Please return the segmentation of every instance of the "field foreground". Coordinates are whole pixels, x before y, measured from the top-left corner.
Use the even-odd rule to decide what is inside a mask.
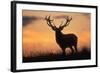
[[[43,62],[47,61],[45,62],[50,61],[61,61],[74,60],[82,60],[91,59],[91,53],[89,51],[85,50],[81,51],[83,52],[80,52],[68,55],[58,54],[55,55],[53,54],[44,55],[36,57],[31,57],[33,56],[29,57],[23,57],[23,61],[24,63],[31,62]]]

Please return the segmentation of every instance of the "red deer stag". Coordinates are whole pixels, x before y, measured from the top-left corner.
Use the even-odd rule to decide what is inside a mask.
[[[64,34],[60,31],[62,31],[64,27],[68,26],[70,22],[70,21],[73,19],[67,16],[66,16],[65,20],[66,19],[65,23],[62,24],[62,22],[59,27],[56,27],[54,23],[53,24],[53,20],[50,19],[50,16],[47,17],[46,15],[45,19],[48,25],[49,26],[53,29],[52,30],[56,31],[55,32],[56,41],[58,45],[59,45],[62,50],[64,55],[66,55],[65,50],[65,49],[69,47],[72,51],[73,54],[74,52],[74,48],[77,53],[77,41],[78,39],[76,35],[74,34]]]

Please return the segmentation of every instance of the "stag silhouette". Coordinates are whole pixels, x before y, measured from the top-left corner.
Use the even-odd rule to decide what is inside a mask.
[[[59,45],[62,50],[64,55],[66,55],[65,49],[69,47],[72,51],[73,54],[76,50],[77,53],[77,41],[78,39],[76,35],[74,34],[64,34],[60,31],[62,31],[64,27],[68,26],[70,22],[72,19],[71,17],[67,16],[66,16],[65,20],[67,20],[63,23],[61,23],[59,27],[56,27],[54,23],[53,24],[53,20],[50,19],[50,16],[46,16],[45,19],[49,27],[50,26],[52,29],[53,30],[55,31],[55,36],[57,44]]]

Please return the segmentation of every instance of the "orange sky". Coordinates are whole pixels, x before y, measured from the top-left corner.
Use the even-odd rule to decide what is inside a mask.
[[[44,21],[45,16],[50,15],[53,20],[54,18],[54,22],[56,26],[60,26],[59,25],[63,20],[64,22],[64,17],[66,16],[70,16],[72,17],[72,21],[71,21],[69,26],[65,27],[62,32],[65,34],[72,33],[73,33],[78,36],[78,49],[79,51],[83,49],[81,48],[84,47],[90,48],[90,38],[91,40],[90,35],[91,35],[90,31],[91,29],[90,22],[90,14],[88,13],[74,13],[68,12],[70,13],[66,12],[55,12],[45,11],[23,10],[23,14],[22,12],[23,18],[23,23],[26,25],[23,25],[23,50],[24,56],[30,56],[32,52],[33,57],[34,56],[44,54],[51,53],[55,54],[60,53],[62,52],[60,47],[57,44],[55,40],[55,32],[47,25],[45,19]],[[70,51],[69,47],[67,50],[66,48],[66,52]],[[26,17],[25,20],[24,17],[25,17]]]

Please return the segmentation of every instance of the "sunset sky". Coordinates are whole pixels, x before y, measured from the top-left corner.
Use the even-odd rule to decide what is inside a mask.
[[[65,34],[73,33],[73,34],[77,35],[78,39],[78,51],[81,51],[83,47],[89,48],[88,51],[91,47],[90,43],[91,41],[91,36],[90,38],[91,32],[90,33],[91,29],[91,24],[90,22],[91,18],[89,13],[83,13],[61,12],[44,11],[40,11],[28,10],[23,10],[22,14],[23,16],[23,43],[22,41],[23,45],[23,54],[25,57],[29,56],[33,55],[31,56],[36,56],[44,54],[52,53],[54,54],[61,53],[62,51],[58,44],[56,42],[55,37],[55,33],[47,24],[44,18],[45,18],[45,17],[50,15],[52,20],[53,19],[54,19],[54,23],[57,27],[58,26],[62,23],[60,22],[64,22],[65,19],[63,19],[67,16],[72,17],[72,21],[70,22],[69,26],[65,27],[62,32]],[[71,50],[68,48],[66,48],[66,52],[69,53]]]

